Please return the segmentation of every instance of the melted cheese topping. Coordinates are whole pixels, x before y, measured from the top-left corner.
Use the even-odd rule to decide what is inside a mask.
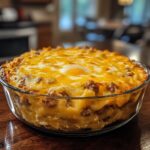
[[[61,89],[66,91],[70,96],[86,96],[87,87],[86,89],[85,86],[88,81],[94,81],[95,83],[99,83],[100,89],[97,95],[106,95],[112,93],[121,93],[125,91],[136,87],[143,83],[147,76],[147,75],[143,68],[138,65],[126,57],[113,52],[105,51],[100,51],[95,49],[73,48],[66,48],[68,49],[60,48],[53,49],[49,48],[46,48],[41,51],[37,51],[33,50],[24,54],[10,62],[4,65],[5,71],[10,73],[7,76],[7,80],[10,84],[23,90],[32,91],[41,94],[47,94],[49,91]],[[116,85],[117,88],[114,90],[109,90],[108,86],[109,87],[112,83]],[[88,89],[93,89],[89,87]],[[90,96],[88,93],[87,96]],[[91,96],[93,96],[92,92]]]

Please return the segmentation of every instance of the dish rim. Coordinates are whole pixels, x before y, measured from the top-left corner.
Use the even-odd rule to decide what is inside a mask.
[[[3,86],[4,86],[13,90],[21,93],[30,95],[35,96],[44,96],[56,99],[101,99],[106,98],[119,96],[131,93],[142,88],[149,83],[150,79],[150,68],[144,64],[140,62],[136,61],[134,62],[139,65],[144,69],[147,74],[148,75],[146,80],[141,84],[140,85],[133,88],[129,90],[124,91],[123,93],[115,94],[111,94],[100,96],[89,96],[85,97],[77,96],[76,97],[72,96],[51,96],[47,94],[39,94],[33,93],[29,91],[26,91],[14,86],[10,85],[9,83],[2,79],[1,75],[0,78],[0,82],[2,85]],[[2,69],[1,65],[0,67],[0,71]]]

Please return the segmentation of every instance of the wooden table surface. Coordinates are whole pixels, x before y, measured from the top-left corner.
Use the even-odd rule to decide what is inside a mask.
[[[136,150],[150,150],[150,91],[150,85],[147,90],[142,108],[138,116],[136,117],[126,125],[118,129],[105,134],[93,137],[87,138],[68,138],[55,136],[51,135],[47,135],[31,128],[21,122],[14,117],[10,111],[7,104],[2,88],[0,86],[0,149],[7,150],[81,150]]]

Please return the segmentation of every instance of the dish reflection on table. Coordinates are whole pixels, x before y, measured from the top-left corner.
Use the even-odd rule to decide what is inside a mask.
[[[8,150],[25,149],[23,150],[34,149],[40,150],[47,149],[61,149],[61,146],[63,146],[63,149],[71,150],[73,146],[75,150],[76,149],[97,149],[98,147],[102,147],[105,149],[118,149],[125,150],[130,149],[134,150],[135,149],[140,150],[141,131],[138,124],[138,119],[136,116],[133,120],[126,125],[115,131],[105,134],[91,138],[65,138],[54,136],[50,134],[45,134],[28,127],[16,120],[9,121],[6,126],[6,130],[4,138],[4,145],[3,149]],[[107,140],[107,144],[105,144],[106,142]]]
[[[15,128],[17,128],[15,125],[14,126],[12,121],[9,121],[7,124],[5,137],[4,141],[4,145],[6,150],[11,150],[12,148],[12,146],[14,142],[14,132]]]

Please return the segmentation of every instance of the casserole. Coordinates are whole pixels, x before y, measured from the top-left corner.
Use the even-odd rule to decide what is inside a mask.
[[[33,50],[24,54],[1,66],[0,74],[1,73],[0,83],[2,83],[9,106],[15,116],[24,122],[40,130],[57,134],[80,136],[89,136],[109,131],[118,127],[126,123],[138,113],[140,109],[145,91],[146,88],[149,81],[149,71],[145,66],[117,53],[106,51],[100,51],[94,48],[80,48],[76,47],[64,49],[64,48],[59,47],[57,48],[43,48],[43,50],[37,51]]]

